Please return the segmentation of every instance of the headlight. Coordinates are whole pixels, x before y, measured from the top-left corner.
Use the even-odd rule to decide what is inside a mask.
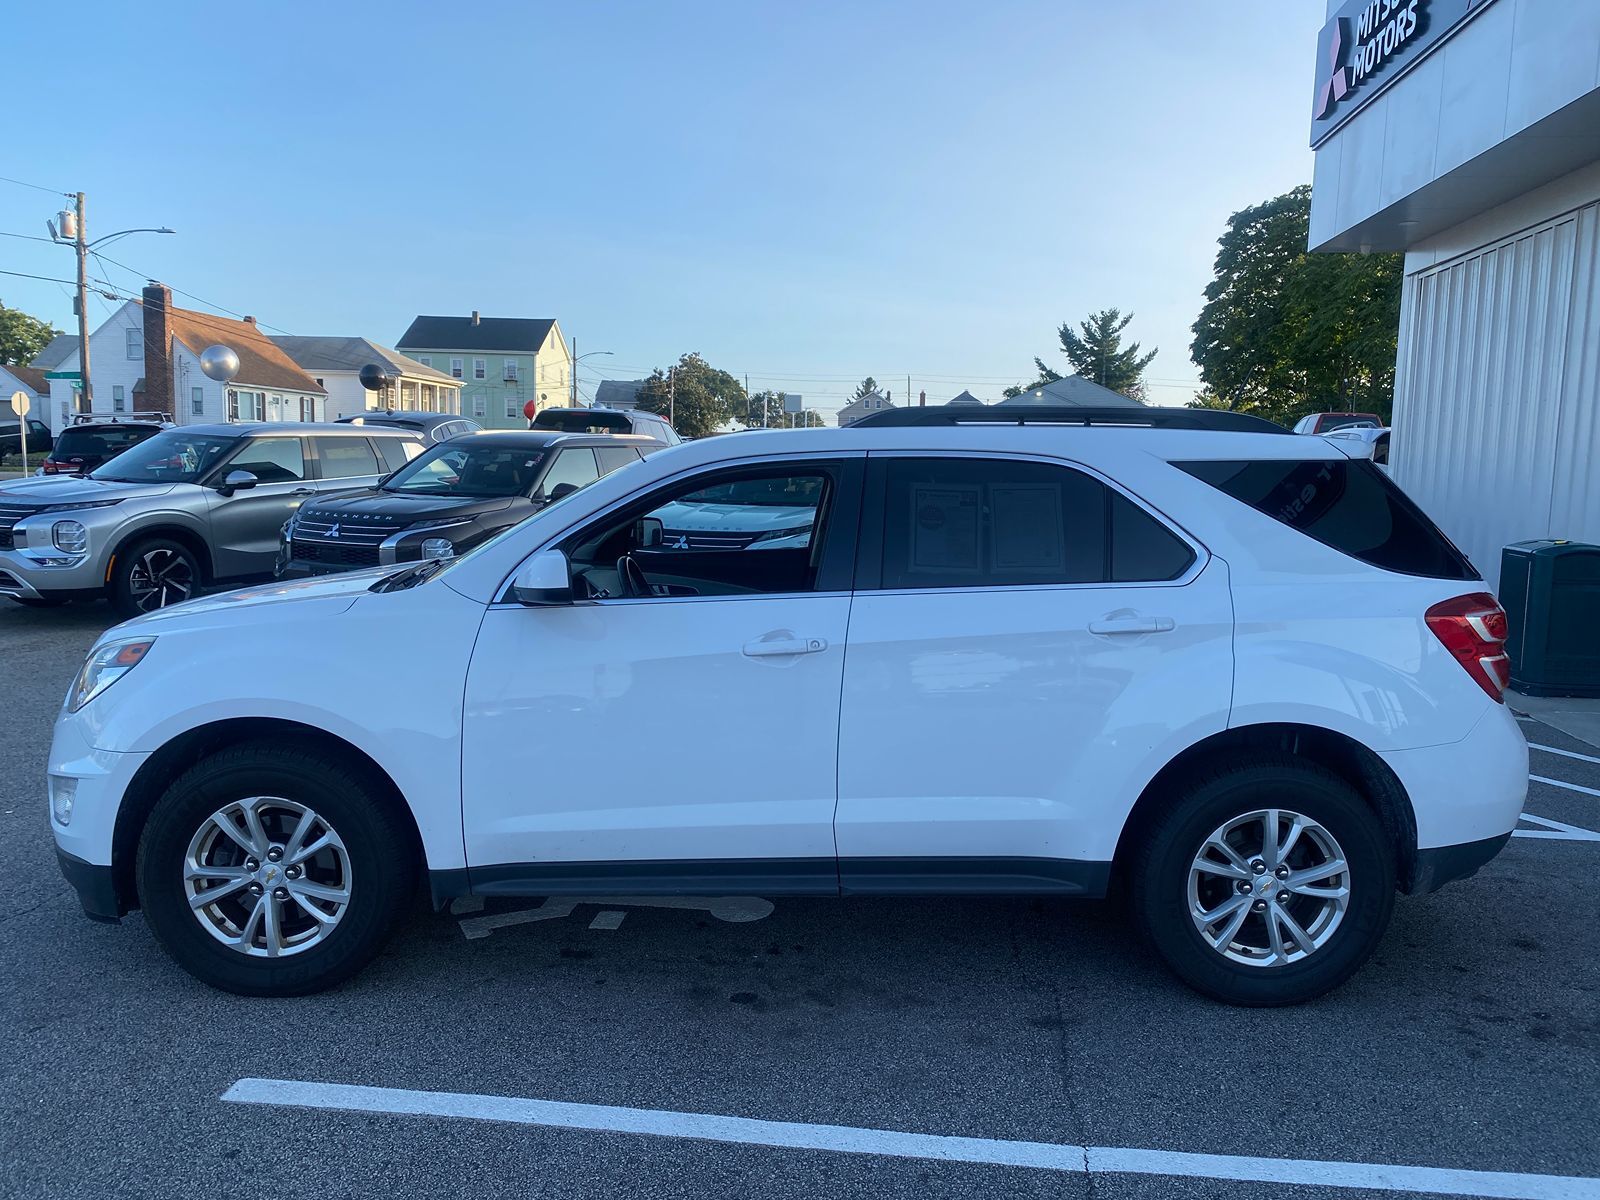
[[[88,535],[85,526],[76,520],[56,521],[52,528],[52,542],[57,549],[69,554],[81,554],[87,549]]]
[[[770,530],[762,533],[752,540],[751,545],[810,534],[813,526],[809,523],[788,528]]]
[[[43,510],[51,513],[95,509],[107,507],[120,503],[122,498],[88,502],[70,503],[50,505],[47,509]]]
[[[453,557],[455,552],[453,543],[447,538],[437,537],[431,537],[423,540],[421,544],[421,555],[424,560],[433,559],[445,559]]]
[[[105,643],[92,650],[86,659],[68,695],[67,708],[68,712],[76,712],[136,666],[143,660],[156,639],[126,639]]]

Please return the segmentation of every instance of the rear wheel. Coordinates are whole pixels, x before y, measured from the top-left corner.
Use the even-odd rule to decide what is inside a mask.
[[[1134,863],[1134,904],[1143,927],[1169,966],[1192,987],[1227,1003],[1258,1006],[1286,1005],[1311,999],[1344,983],[1376,949],[1392,912],[1396,875],[1393,848],[1374,810],[1341,777],[1290,756],[1260,758],[1196,779],[1172,799],[1147,832]]]
[[[178,541],[160,537],[146,539],[119,549],[114,559],[108,584],[112,605],[121,616],[133,617],[178,603],[198,595],[201,581],[200,565],[194,553]]]
[[[259,742],[224,751],[198,763],[175,782],[157,804],[141,839],[136,869],[141,904],[154,933],[180,965],[201,980],[228,991],[252,995],[299,995],[331,987],[359,971],[381,948],[413,886],[414,868],[411,847],[399,814],[359,776],[333,757]]]

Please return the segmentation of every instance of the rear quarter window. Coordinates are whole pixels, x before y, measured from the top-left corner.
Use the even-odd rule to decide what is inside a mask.
[[[1415,504],[1378,469],[1365,460],[1228,460],[1200,462],[1174,462],[1176,467],[1271,518],[1363,563],[1400,574],[1455,580],[1478,580],[1477,571]]]

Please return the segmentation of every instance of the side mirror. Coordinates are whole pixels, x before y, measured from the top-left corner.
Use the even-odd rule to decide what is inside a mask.
[[[512,590],[517,603],[527,606],[554,606],[571,604],[573,599],[569,565],[566,555],[558,550],[545,550],[536,554],[521,567],[514,578]]]
[[[257,476],[250,471],[239,469],[229,471],[223,480],[221,485],[217,490],[224,496],[230,495],[237,491],[253,489],[259,482]]]
[[[578,485],[568,482],[563,482],[556,485],[548,495],[547,501],[552,502],[560,500],[580,489]]]
[[[664,539],[664,523],[658,518],[646,516],[639,518],[635,525],[633,535],[633,549],[646,549],[659,547]]]

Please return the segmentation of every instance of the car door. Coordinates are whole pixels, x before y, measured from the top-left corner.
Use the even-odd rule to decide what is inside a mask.
[[[208,501],[211,544],[215,572],[220,578],[270,573],[279,549],[279,530],[295,509],[314,492],[304,437],[289,434],[249,437],[232,458],[209,475]],[[230,472],[247,471],[257,477],[255,486],[226,494],[216,489]]]
[[[1056,461],[992,456],[874,456],[870,460],[841,710],[837,836],[842,887],[848,892],[939,890],[1095,892],[1103,885],[1135,777],[1168,752],[1226,726],[1232,675],[1232,615],[1225,567],[1134,500],[1091,473]]]
[[[838,713],[862,463],[860,455],[791,461],[743,470],[816,485],[814,539],[769,551],[664,552],[645,517],[728,476],[726,472],[696,471],[632,504],[613,509],[563,540],[578,598],[566,605],[530,608],[506,599],[490,606],[478,635],[466,688],[462,771],[466,849],[474,891],[738,892],[833,893],[838,891],[832,822],[837,796]],[[624,574],[641,570],[648,595],[624,587]]]

